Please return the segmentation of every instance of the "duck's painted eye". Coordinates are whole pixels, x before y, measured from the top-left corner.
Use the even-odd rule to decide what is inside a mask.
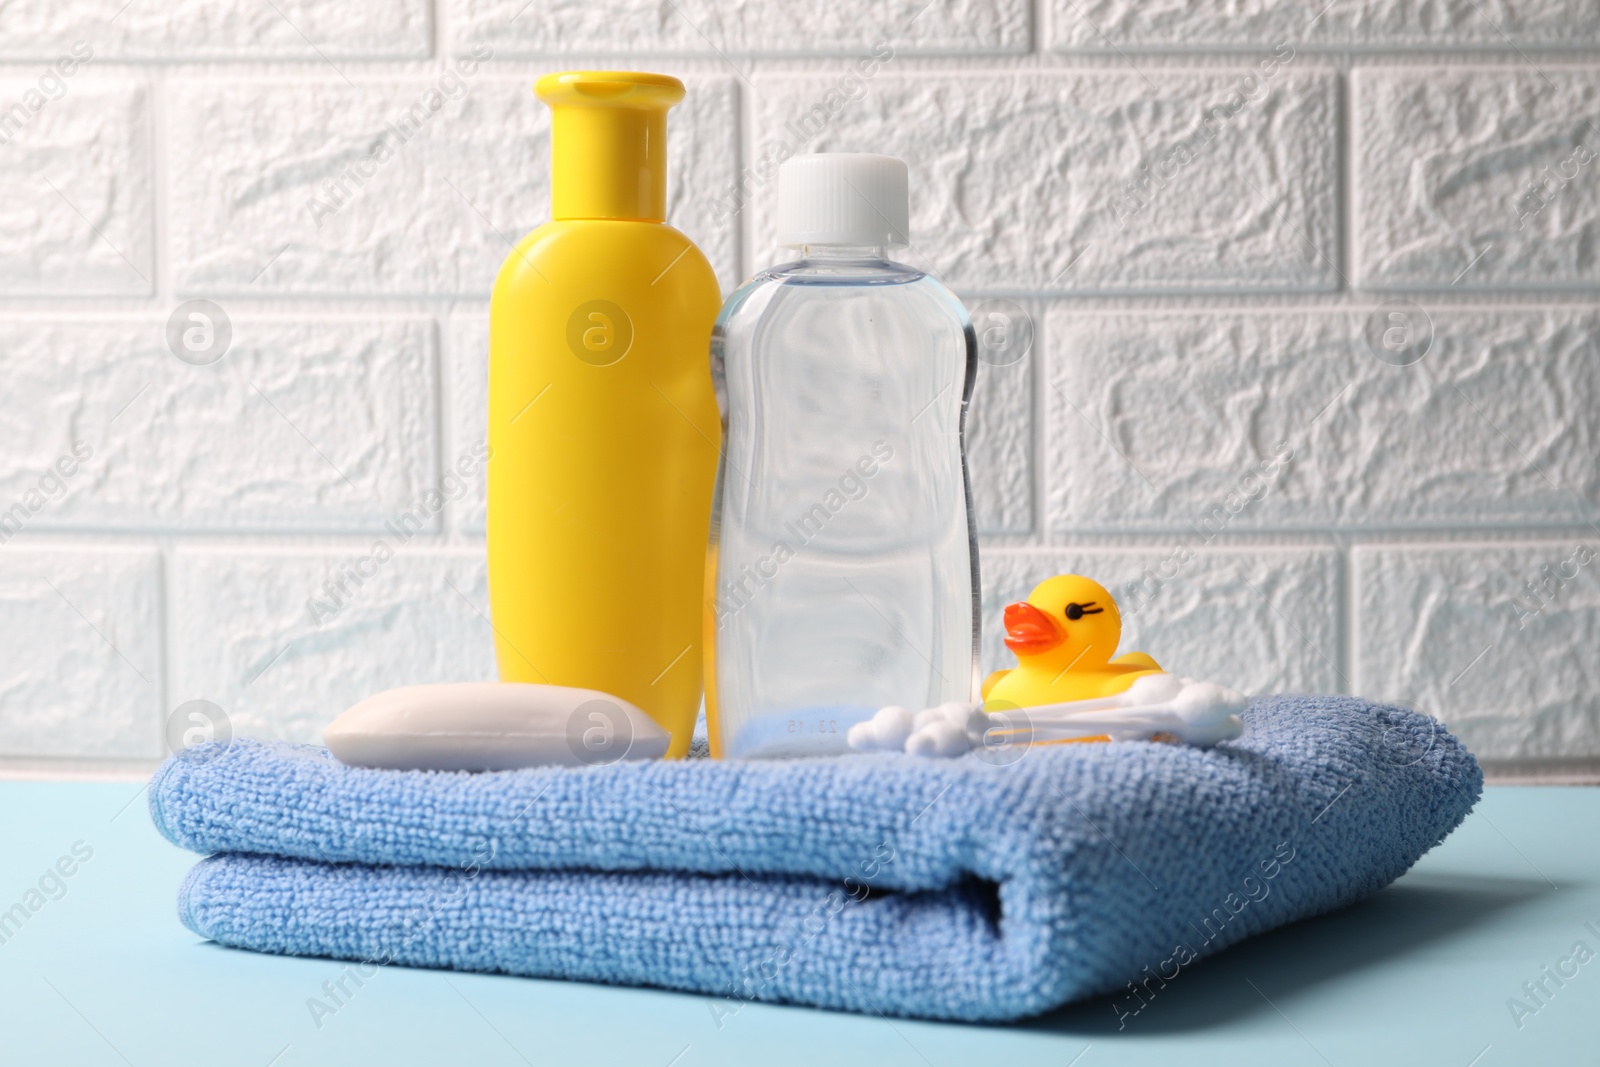
[[[1097,602],[1090,601],[1082,604],[1074,602],[1067,605],[1064,610],[1065,617],[1071,621],[1077,621],[1087,614],[1101,613],[1103,609],[1094,606]]]

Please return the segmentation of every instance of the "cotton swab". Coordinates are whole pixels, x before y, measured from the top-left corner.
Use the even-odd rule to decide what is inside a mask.
[[[1149,739],[1159,735],[1202,748],[1241,736],[1245,726],[1238,715],[1249,703],[1243,695],[1219,685],[1161,673],[1141,677],[1127,690],[1114,696],[986,713],[980,705],[949,703],[914,714],[901,707],[885,707],[872,718],[851,728],[847,740],[855,750],[904,751],[911,754],[950,758],[979,747],[1068,740],[1104,735],[1120,740]]]

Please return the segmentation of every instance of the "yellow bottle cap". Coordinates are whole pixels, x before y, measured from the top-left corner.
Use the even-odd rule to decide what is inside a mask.
[[[666,215],[666,111],[683,99],[686,89],[678,79],[662,74],[624,71],[573,71],[546,75],[537,81],[534,92],[552,111],[551,215],[553,219],[622,219],[664,222]]]

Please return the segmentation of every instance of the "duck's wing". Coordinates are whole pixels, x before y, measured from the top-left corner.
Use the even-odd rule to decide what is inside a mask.
[[[1151,656],[1143,652],[1134,651],[1115,658],[1110,662],[1115,665],[1134,668],[1156,670],[1163,670]]]
[[[991,690],[1005,677],[1011,673],[1011,669],[1002,669],[990,673],[981,684],[981,697],[986,700]]]

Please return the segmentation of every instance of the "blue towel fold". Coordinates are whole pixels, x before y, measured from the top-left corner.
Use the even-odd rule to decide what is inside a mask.
[[[1082,996],[1170,980],[1191,962],[1247,936],[1358,900],[1394,880],[1465,818],[1482,789],[1476,760],[1438,724],[1413,712],[1346,697],[1258,698],[1246,713],[1247,735],[1210,751],[1141,742],[1058,745],[943,761],[893,755],[746,763],[702,760],[475,774],[377,771],[343,767],[320,748],[239,740],[170,758],[150,785],[151,817],[171,842],[207,854],[180,889],[179,914],[189,929],[225,944],[272,952],[668,987],[707,993],[720,1014],[756,999],[936,1018],[999,1021],[1038,1013]]]

